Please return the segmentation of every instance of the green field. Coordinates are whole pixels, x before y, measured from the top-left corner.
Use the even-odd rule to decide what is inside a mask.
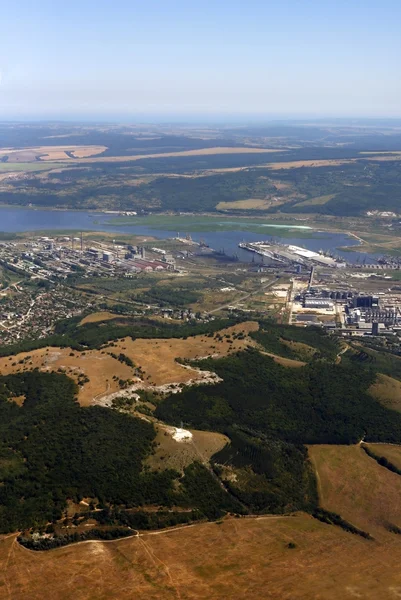
[[[55,168],[55,164],[48,164],[40,162],[28,163],[19,162],[13,163],[8,161],[6,162],[0,162],[0,173],[9,172],[14,172],[19,171],[23,172],[30,171],[36,171],[51,170]]]
[[[260,234],[273,235],[280,235],[280,237],[293,237],[295,233],[297,237],[309,238],[314,237],[317,232],[307,225],[296,225],[288,223],[266,223],[264,219],[248,219],[250,220],[217,217],[209,216],[191,216],[152,215],[144,217],[122,217],[112,218],[107,224],[117,226],[144,226],[158,228],[175,232],[181,232],[182,236],[187,231],[197,232],[218,231],[247,231]]]

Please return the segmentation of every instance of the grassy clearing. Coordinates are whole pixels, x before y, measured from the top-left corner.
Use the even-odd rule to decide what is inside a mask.
[[[113,352],[117,353],[122,352],[128,355],[135,363],[143,369],[148,382],[157,385],[163,385],[178,382],[184,383],[190,380],[201,378],[201,374],[176,362],[176,358],[189,359],[194,359],[212,355],[221,356],[243,349],[254,342],[246,336],[243,340],[231,338],[232,334],[241,331],[249,332],[257,330],[259,325],[255,322],[248,322],[239,324],[220,331],[220,339],[204,336],[197,336],[185,339],[135,339],[127,338],[115,344]]]
[[[116,314],[105,311],[100,311],[102,312],[98,312],[90,314],[85,317],[80,321],[79,326],[81,326],[87,323],[90,323],[102,321],[111,320],[120,316]]]
[[[309,345],[304,343],[290,340],[286,340],[281,338],[280,340],[284,345],[288,347],[293,351],[301,358],[305,357],[306,360],[312,358],[316,352],[316,349]]]
[[[365,444],[372,452],[378,456],[384,457],[398,468],[401,469],[401,446],[386,444]]]
[[[305,366],[306,364],[305,362],[298,360],[282,357],[272,353],[261,351],[261,354],[272,357],[275,362],[285,367],[295,368],[299,368]]]
[[[336,194],[330,194],[328,195],[320,196],[297,203],[293,206],[296,207],[307,206],[324,205],[334,198]]]
[[[199,431],[191,430],[193,437],[190,442],[178,442],[173,439],[169,428],[162,425],[157,425],[157,435],[155,441],[157,445],[155,453],[147,458],[145,462],[150,468],[155,470],[174,469],[182,473],[184,468],[195,461],[208,462],[213,454],[221,450],[229,441],[227,437],[221,434],[215,432]]]
[[[85,600],[89,598],[130,600],[134,597],[138,600],[158,599],[173,600],[180,598],[187,600],[203,598],[243,600],[248,597],[257,600],[295,600],[318,599],[331,600],[361,598],[372,600],[397,597],[401,578],[399,571],[401,556],[401,543],[377,544],[347,533],[336,527],[325,525],[303,514],[292,517],[263,517],[255,519],[228,519],[219,524],[205,523],[183,528],[112,542],[90,542],[46,552],[29,552],[15,543],[15,535],[0,540],[0,584],[7,598],[41,600],[44,588],[48,597],[57,600],[71,599],[71,586],[65,582],[74,582],[74,600]]]
[[[386,526],[389,522],[401,528],[401,507],[399,501],[401,493],[401,477],[381,466],[364,452],[360,445],[347,446],[317,445],[309,447],[309,454],[318,476],[318,483],[320,503],[324,509],[337,513],[343,518],[359,528],[370,533],[374,538],[382,540],[393,535],[387,531]]]
[[[29,172],[40,171],[48,171],[52,169],[52,166],[38,162],[37,163],[21,162],[17,163],[7,162],[6,163],[0,162],[0,173],[21,172],[25,172],[31,171]]]
[[[369,389],[370,394],[383,405],[390,409],[401,412],[401,381],[398,380],[386,375],[379,373],[376,381]]]
[[[223,356],[243,349],[254,342],[247,335],[242,339],[233,339],[232,335],[240,331],[248,332],[257,330],[258,326],[257,322],[247,322],[221,330],[219,339],[202,335],[181,339],[135,339],[127,338],[110,344],[102,350],[90,350],[82,353],[66,348],[48,347],[7,357],[0,358],[0,373],[7,374],[37,368],[44,371],[54,371],[63,370],[76,381],[85,376],[90,380],[80,387],[78,401],[83,406],[91,405],[94,399],[119,391],[119,384],[112,376],[122,380],[135,379],[133,368],[113,358],[109,353],[118,354],[122,353],[130,357],[136,366],[142,368],[145,384],[162,385],[176,383],[184,383],[190,380],[203,378],[198,371],[186,368],[177,362],[176,358],[193,359],[213,355]]]
[[[261,210],[269,208],[273,204],[278,204],[266,199],[254,199],[249,199],[241,200],[229,202],[219,202],[215,209],[220,210],[250,210],[254,209]]]
[[[50,347],[22,353],[15,356],[0,358],[0,372],[5,375],[11,373],[38,368],[43,371],[54,371],[63,370],[77,382],[80,376],[86,376],[89,380],[79,389],[78,400],[83,407],[91,404],[94,398],[103,394],[115,392],[119,389],[118,383],[112,379],[114,375],[123,380],[133,378],[133,369],[113,358],[108,353],[102,354],[97,350],[80,353],[67,348]]]

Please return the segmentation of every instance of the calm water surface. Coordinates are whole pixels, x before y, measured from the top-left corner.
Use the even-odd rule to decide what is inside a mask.
[[[113,215],[93,212],[38,210],[19,208],[0,207],[0,231],[7,232],[37,231],[44,230],[58,230],[100,231],[153,236],[162,239],[173,237],[175,233],[170,230],[165,230],[150,226],[134,225],[118,225],[108,224]],[[327,232],[314,232],[314,238],[292,237],[280,237],[280,231],[278,227],[274,239],[283,243],[297,245],[316,251],[323,250],[328,250],[343,258],[348,262],[364,261],[369,264],[375,263],[379,255],[356,252],[342,252],[338,250],[338,246],[358,246],[358,242],[344,234]],[[238,243],[242,241],[254,241],[271,238],[265,235],[240,230],[240,223],[238,231],[198,232],[192,232],[190,225],[186,224],[185,231],[191,234],[192,238],[196,241],[204,240],[212,248],[218,250],[223,249],[229,255],[237,254],[240,259],[248,262],[252,260],[252,253],[238,248]]]

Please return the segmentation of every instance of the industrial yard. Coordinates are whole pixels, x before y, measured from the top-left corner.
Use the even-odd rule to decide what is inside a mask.
[[[319,265],[333,268],[346,266],[345,262],[328,255],[326,255],[321,252],[315,252],[298,246],[282,244],[276,242],[266,241],[247,243],[241,242],[238,247],[248,250],[273,261],[280,264],[293,264],[307,267],[311,265]]]

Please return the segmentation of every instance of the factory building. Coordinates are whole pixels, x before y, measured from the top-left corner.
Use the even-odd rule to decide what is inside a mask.
[[[111,252],[105,251],[103,253],[102,260],[105,262],[110,263],[113,259],[113,254]]]
[[[379,323],[377,322],[372,322],[372,335],[376,335],[375,336],[379,335]]]
[[[368,308],[377,307],[379,304],[379,299],[378,297],[370,296],[358,296],[354,297],[353,302],[354,307],[359,308]]]
[[[305,297],[304,302],[304,308],[315,309],[323,309],[332,310],[334,305],[332,301],[323,298]]]

